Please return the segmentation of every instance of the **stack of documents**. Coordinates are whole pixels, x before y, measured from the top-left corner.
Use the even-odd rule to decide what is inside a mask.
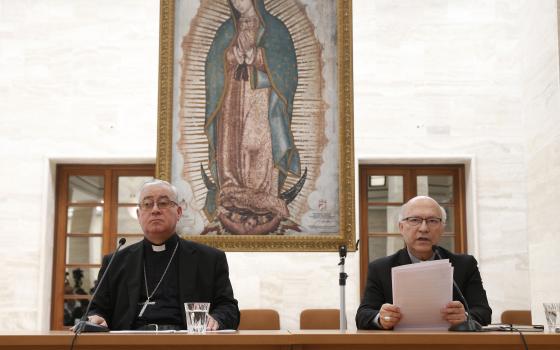
[[[481,327],[483,331],[494,331],[525,332],[544,332],[544,325],[528,325],[506,324],[491,324],[489,325]]]
[[[393,304],[399,307],[401,312],[401,320],[394,329],[399,330],[411,330],[415,329],[438,330],[446,330],[450,324],[442,318],[441,311],[452,299],[453,291],[453,268],[448,259],[423,262],[400,266],[392,268],[392,280]]]

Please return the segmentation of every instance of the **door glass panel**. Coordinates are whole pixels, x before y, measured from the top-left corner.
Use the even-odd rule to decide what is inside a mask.
[[[137,207],[118,207],[118,214],[117,233],[142,233],[142,231],[138,221],[136,211]]]
[[[401,206],[368,206],[368,232],[388,232],[390,233],[399,232],[398,225],[398,214]]]
[[[87,307],[89,302],[89,296],[93,293],[92,289],[96,282],[100,269],[99,267],[94,268],[78,267],[74,268],[65,268],[64,295],[84,295],[84,298],[65,298],[63,307],[64,309],[64,320],[63,322],[64,326],[72,326],[81,318]]]
[[[68,327],[73,326],[78,323],[88,305],[89,301],[90,300],[86,298],[82,299],[73,299],[67,298],[69,299],[64,299],[63,310],[63,325]]]
[[[403,189],[403,176],[394,176],[372,175],[368,177],[368,202],[395,202],[402,203],[404,198]]]
[[[429,196],[435,200],[442,205],[446,203],[454,203],[453,192],[453,177],[445,175],[431,175],[427,176],[417,176],[417,191],[418,195]]]
[[[404,243],[401,236],[381,236],[379,237],[369,237],[368,241],[369,255],[369,262],[370,262],[378,258],[387,256],[392,254],[404,247]]]
[[[102,256],[102,236],[84,237],[69,236],[71,237],[67,237],[66,262],[68,264],[100,264]]]
[[[70,295],[75,294],[90,295],[92,294],[92,290],[97,280],[100,267],[68,267],[65,271],[65,278],[64,295]]]
[[[104,176],[69,176],[68,189],[68,201],[72,203],[90,202],[103,203],[104,187]]]
[[[89,207],[83,207],[69,206],[67,214],[67,233],[102,233],[103,225],[103,206]]]
[[[445,229],[444,231],[447,232],[454,233],[455,231],[455,225],[454,208],[453,206],[449,206],[443,205],[444,210],[446,211],[446,216],[447,214]]]
[[[455,238],[453,235],[447,236],[447,235],[441,237],[439,243],[437,244],[448,250],[452,252],[454,252],[455,247],[454,240],[455,242]]]
[[[122,204],[127,203],[137,204],[139,201],[137,197],[140,187],[147,181],[154,178],[150,176],[120,176],[118,179],[118,202]]]

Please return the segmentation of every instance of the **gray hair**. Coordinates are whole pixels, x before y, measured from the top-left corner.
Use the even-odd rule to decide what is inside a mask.
[[[437,204],[441,212],[441,216],[442,222],[444,225],[446,223],[447,215],[445,209],[436,201],[432,198],[427,196],[418,196],[411,199],[407,202],[401,206],[398,215],[398,222],[402,221],[404,218],[404,213],[411,202],[416,199],[421,198],[431,199],[433,201]]]
[[[150,179],[144,182],[140,188],[137,194],[138,201],[142,200],[141,199],[140,195],[147,186],[158,185],[162,185],[166,186],[170,189],[173,194],[174,198],[170,198],[175,201],[179,200],[178,199],[178,192],[176,187],[170,183],[166,181],[159,179],[153,178],[155,179]]]

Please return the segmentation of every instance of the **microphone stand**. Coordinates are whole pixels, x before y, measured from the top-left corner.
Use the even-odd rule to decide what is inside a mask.
[[[340,266],[339,280],[340,292],[340,320],[339,318],[340,326],[340,332],[346,331],[347,327],[346,313],[345,296],[345,292],[346,280],[348,276],[344,271],[345,265],[345,260],[347,253],[347,249],[345,245],[341,245],[339,248],[340,261],[338,265]]]
[[[454,288],[463,302],[466,312],[467,312],[466,319],[464,322],[454,325],[450,326],[448,330],[458,332],[477,332],[482,330],[482,326],[475,320],[471,316],[469,307],[465,297],[464,296],[453,278],[453,284]],[[436,256],[441,260],[444,260],[439,253],[438,247],[434,245],[432,249]]]
[[[80,320],[74,327],[74,331],[77,335],[83,332],[108,332],[110,328],[100,325],[87,321],[88,313],[90,309],[92,303],[113,261],[115,257],[120,249],[126,242],[126,238],[120,238],[118,246],[111,258],[105,270],[98,283],[85,311]]]

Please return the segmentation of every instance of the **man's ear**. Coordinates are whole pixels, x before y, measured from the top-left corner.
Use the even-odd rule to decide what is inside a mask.
[[[181,205],[177,205],[177,219],[178,221],[181,217],[183,212],[183,209]]]

